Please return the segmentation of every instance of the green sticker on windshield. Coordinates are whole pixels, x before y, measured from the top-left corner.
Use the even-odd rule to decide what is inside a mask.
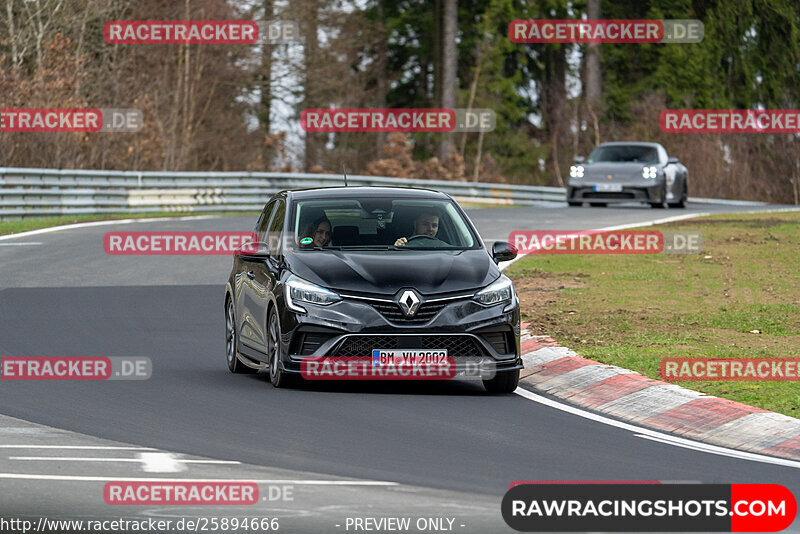
[[[308,245],[312,243],[313,241],[314,240],[310,237],[305,237],[300,240],[300,244],[303,245]]]

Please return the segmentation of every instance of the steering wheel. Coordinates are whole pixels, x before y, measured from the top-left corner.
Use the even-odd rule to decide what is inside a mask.
[[[436,237],[425,234],[417,234],[409,237],[406,240],[407,245],[411,243],[411,241],[415,240],[426,239],[430,240],[436,243],[444,244],[444,242]],[[427,245],[421,244],[422,247]]]

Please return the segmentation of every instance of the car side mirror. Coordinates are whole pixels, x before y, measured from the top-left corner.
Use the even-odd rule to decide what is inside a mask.
[[[517,257],[517,249],[508,242],[498,241],[493,243],[492,248],[492,258],[497,263],[501,261],[510,261]]]
[[[584,157],[580,156],[576,156],[574,159],[574,162],[579,164],[584,162],[585,161]]]
[[[267,259],[270,257],[270,252],[268,244],[263,242],[250,242],[242,244],[236,251],[235,254],[240,256],[242,259],[252,261],[259,261]]]
[[[671,164],[675,164],[679,163],[679,159],[676,157],[669,157],[668,159],[668,163]]]

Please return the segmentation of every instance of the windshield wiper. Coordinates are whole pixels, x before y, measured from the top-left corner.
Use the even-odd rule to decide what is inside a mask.
[[[431,251],[441,251],[464,250],[469,250],[468,248],[462,247],[455,247],[451,246],[447,247],[408,247],[410,246],[394,247],[394,246],[389,249],[394,250]]]
[[[375,251],[390,250],[394,248],[386,245],[347,245],[340,248],[345,251],[354,250],[371,250]]]
[[[468,250],[467,248],[461,247],[416,247],[387,245],[342,245],[338,246],[329,246],[321,247],[317,246],[311,247],[304,247],[297,249],[303,251],[320,251],[329,250],[352,251],[394,251],[409,250],[413,251],[449,250]]]

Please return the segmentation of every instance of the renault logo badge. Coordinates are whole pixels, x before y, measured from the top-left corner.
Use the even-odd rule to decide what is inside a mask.
[[[406,317],[413,317],[420,305],[420,299],[414,290],[407,290],[403,292],[398,300],[398,304],[402,311]]]

